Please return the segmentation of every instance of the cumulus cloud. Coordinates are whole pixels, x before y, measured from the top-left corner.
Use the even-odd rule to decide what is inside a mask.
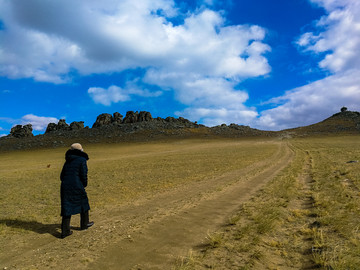
[[[162,87],[169,87],[173,88],[177,100],[188,106],[185,110],[176,112],[176,115],[185,117],[193,121],[199,121],[205,125],[212,126],[224,123],[236,123],[249,124],[257,115],[255,108],[247,108],[244,104],[249,98],[248,93],[242,90],[235,90],[235,86],[236,82],[219,77],[213,77],[205,78],[196,74],[178,73],[170,72],[172,73],[159,72],[156,70],[149,70],[144,79],[149,83],[156,82]]]
[[[194,121],[200,120],[203,124],[210,127],[222,124],[240,123],[244,125],[248,125],[254,121],[258,115],[255,109],[251,110],[251,109],[244,106],[238,106],[240,107],[231,109],[223,107],[216,108],[200,107],[190,107],[180,112],[176,112],[176,115],[182,116]]]
[[[324,8],[328,14],[324,16],[317,21],[315,31],[305,33],[297,40],[297,44],[307,52],[312,52],[318,55],[323,55],[323,59],[319,62],[319,66],[325,70],[331,72],[331,75],[325,78],[286,92],[283,96],[271,99],[268,103],[272,103],[277,107],[262,112],[256,123],[257,127],[265,129],[277,130],[311,124],[318,122],[340,110],[341,107],[345,106],[352,110],[360,110],[360,62],[358,58],[360,54],[360,2],[356,0],[309,0],[312,2]]]
[[[270,130],[276,130],[312,124],[324,119],[337,112],[339,112],[341,107],[345,106],[350,110],[358,110],[360,102],[360,70],[352,70],[345,73],[337,74],[301,87],[289,91],[283,96],[272,99],[270,102],[277,104],[277,107],[269,110],[263,111],[260,116],[256,125],[257,127]]]
[[[31,124],[33,128],[33,130],[40,131],[44,131],[49,123],[57,123],[59,120],[57,118],[51,117],[46,117],[38,116],[31,114],[27,114],[21,118],[20,124],[22,125]]]
[[[315,32],[308,32],[302,35],[298,41],[298,45],[302,46],[305,50],[314,52],[319,54],[324,53],[326,57],[318,64],[322,68],[327,69],[333,72],[339,72],[355,68],[360,69],[360,61],[358,61],[358,56],[360,53],[360,2],[356,0],[310,0],[313,2],[324,7],[328,13],[328,15],[322,17],[316,24],[318,30],[323,31],[319,33]]]
[[[178,101],[189,106],[187,112],[204,108],[215,110],[229,110],[227,115],[231,115],[233,99],[242,110],[253,111],[240,104],[247,99],[247,93],[234,89],[235,85],[245,79],[264,75],[269,73],[271,69],[265,55],[271,48],[263,42],[267,31],[257,25],[228,25],[222,12],[214,11],[209,8],[225,1],[199,1],[201,8],[183,13],[173,0],[146,0],[140,1],[126,0],[122,1],[108,0],[101,1],[91,0],[80,0],[75,2],[70,0],[57,1],[43,0],[12,1],[0,0],[0,17],[4,26],[0,31],[0,75],[12,78],[32,78],[38,81],[57,83],[65,83],[71,80],[71,70],[81,74],[106,73],[142,68],[145,72],[143,82],[159,86],[166,90],[173,90]],[[111,86],[107,88],[96,86],[88,89],[88,93],[95,102],[103,105],[130,100],[132,95],[147,95],[152,98],[161,94],[139,89],[142,81],[139,81],[137,93],[131,92],[127,87]],[[219,86],[225,86],[222,91]]]
[[[269,72],[269,67],[265,58],[260,56],[270,48],[260,42],[264,37],[264,30],[255,26],[224,26],[224,18],[217,12],[207,9],[188,15],[183,24],[173,25],[170,19],[179,14],[174,2],[170,0],[120,1],[108,0],[100,1],[75,1],[65,0],[60,2],[33,0],[24,1],[18,0],[10,1],[0,0],[0,15],[5,27],[0,32],[2,41],[0,52],[2,61],[0,71],[2,75],[14,78],[31,77],[37,80],[57,83],[66,82],[69,70],[74,69],[84,74],[120,71],[131,68],[153,66],[161,68],[172,66],[176,69],[195,69],[207,75],[231,76],[256,76]]]
[[[92,87],[88,89],[88,93],[95,103],[101,104],[109,107],[112,103],[123,102],[131,100],[132,95],[144,97],[156,97],[161,95],[163,92],[159,91],[152,92],[146,89],[142,89],[132,83],[129,83],[126,88],[122,88],[114,85],[106,89],[99,87]]]

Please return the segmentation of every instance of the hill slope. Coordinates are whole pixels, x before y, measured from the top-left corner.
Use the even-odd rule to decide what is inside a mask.
[[[337,113],[326,119],[318,123],[307,126],[284,130],[288,132],[293,132],[298,135],[306,135],[321,134],[356,133],[360,133],[360,113],[351,111],[344,111]]]
[[[265,131],[252,128],[248,126],[233,124],[227,125],[225,124],[213,127],[207,127],[180,117],[180,118],[167,117],[166,119],[159,118],[152,118],[150,113],[146,112],[128,112],[124,120],[119,113],[99,115],[92,128],[84,127],[82,122],[74,122],[69,125],[64,120],[60,120],[58,124],[51,123],[44,134],[33,136],[31,125],[19,126],[14,127],[8,136],[0,138],[0,151],[7,151],[22,149],[48,148],[68,146],[75,141],[79,141],[83,143],[95,143],[106,142],[110,143],[119,142],[139,142],[168,139],[202,138],[221,137],[233,138],[248,137],[268,137],[309,136],[318,134],[322,135],[339,134],[360,134],[360,113],[344,110],[318,123],[307,126],[279,131]]]

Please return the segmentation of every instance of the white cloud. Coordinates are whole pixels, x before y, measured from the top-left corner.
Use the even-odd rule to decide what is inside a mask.
[[[302,126],[318,122],[326,118],[339,111],[344,106],[351,110],[360,110],[360,70],[350,70],[345,73],[337,74],[287,92],[282,96],[269,101],[280,105],[275,108],[268,110],[262,112],[256,124],[258,128],[273,130],[277,130]]]
[[[249,99],[247,92],[240,90],[234,90],[236,82],[219,77],[215,77],[205,78],[201,76],[191,75],[187,73],[177,73],[175,72],[167,73],[152,69],[148,71],[144,79],[148,83],[158,82],[156,83],[164,88],[169,87],[174,89],[176,99],[182,103],[188,106],[185,110],[176,112],[176,115],[184,117],[193,121],[199,121],[204,124],[210,126],[218,125],[224,123],[237,123],[248,124],[257,117],[256,109],[247,107],[243,104]]]
[[[318,64],[322,68],[327,69],[333,72],[339,72],[355,68],[360,69],[360,62],[358,59],[358,55],[360,55],[360,1],[356,0],[310,0],[324,7],[327,11],[328,15],[322,17],[317,23],[318,29],[323,30],[321,33],[308,32],[302,35],[298,41],[298,45],[302,46],[305,50],[312,51],[316,53],[324,53],[326,57]]]
[[[57,118],[51,117],[46,117],[38,116],[31,114],[27,114],[21,118],[21,125],[31,124],[33,128],[33,130],[40,131],[44,131],[49,123],[58,123],[59,120]]]
[[[0,74],[13,78],[31,77],[36,80],[60,83],[68,81],[67,73],[73,68],[84,74],[118,71],[138,67],[147,67],[168,68],[195,71],[207,76],[246,77],[266,74],[271,69],[262,54],[270,49],[260,41],[264,38],[264,30],[256,26],[224,26],[224,19],[220,13],[206,9],[198,13],[189,13],[183,24],[175,26],[169,21],[170,17],[179,15],[175,3],[171,0],[117,1],[113,0],[95,1],[82,0],[76,1],[65,0],[60,2],[34,0],[22,1],[18,0],[10,1],[0,0],[0,17],[6,26],[0,32],[1,37],[0,54],[2,61],[0,68]]]
[[[255,124],[258,128],[276,130],[312,124],[320,121],[339,111],[341,107],[345,106],[350,110],[360,110],[360,63],[359,59],[360,51],[360,1],[356,0],[310,0],[326,9],[328,14],[324,16],[317,22],[315,31],[303,34],[297,41],[298,45],[308,51],[314,52],[316,54],[324,54],[324,58],[319,62],[319,66],[325,70],[332,72],[332,75],[304,86],[288,91],[282,96],[270,100],[269,103],[274,103],[278,107],[263,111]]]
[[[102,104],[106,106],[110,106],[112,102],[113,103],[116,103],[120,101],[124,102],[130,100],[130,96],[128,94],[124,93],[122,88],[115,86],[111,86],[107,89],[97,87],[93,87],[88,89],[88,92],[91,97],[94,101],[95,103]]]
[[[258,115],[255,109],[253,110],[244,106],[240,106],[236,108],[231,109],[223,107],[223,108],[191,107],[190,107],[180,112],[176,112],[176,115],[182,116],[193,121],[201,120],[202,123],[207,126],[214,126],[222,124],[240,123],[244,125],[248,125],[254,121]]]
[[[70,82],[69,71],[75,70],[82,74],[117,72],[140,67],[146,71],[144,81],[168,90],[174,90],[177,99],[192,109],[207,108],[218,110],[231,107],[234,101],[243,109],[243,105],[239,105],[247,99],[247,93],[233,89],[236,83],[247,78],[261,76],[269,73],[271,69],[264,54],[270,51],[270,47],[263,42],[266,33],[263,28],[253,25],[227,25],[223,13],[211,10],[203,6],[198,9],[180,14],[180,10],[172,0],[145,0],[141,1],[125,0],[121,1],[111,0],[98,1],[92,0],[80,0],[75,2],[70,0],[57,1],[43,0],[12,1],[0,0],[0,17],[5,26],[0,32],[0,60],[0,75],[12,78],[33,78],[38,81],[61,83]],[[95,102],[107,106],[114,102],[123,102],[131,99],[131,95],[159,96],[160,92],[154,93],[133,86],[132,93],[128,87],[111,86],[107,88],[94,86],[87,91]],[[198,4],[217,5],[223,1],[199,1]],[[175,17],[183,18],[182,23],[174,25],[170,20]],[[163,78],[159,80],[153,80],[154,77]]]
[[[159,97],[163,92],[159,91],[152,92],[146,89],[142,89],[132,82],[127,84],[126,88],[122,88],[114,85],[106,89],[99,87],[92,87],[88,89],[88,93],[95,103],[101,104],[109,107],[112,103],[123,102],[131,100],[131,96],[134,95],[144,97]]]

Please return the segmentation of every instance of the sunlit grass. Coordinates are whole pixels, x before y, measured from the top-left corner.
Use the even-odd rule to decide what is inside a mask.
[[[304,259],[324,269],[356,269],[360,264],[360,174],[360,136],[348,136],[344,137],[326,137],[295,139],[288,141],[296,155],[291,163],[250,200],[243,204],[240,210],[226,219],[224,229],[217,232],[208,232],[206,252],[192,251],[188,258],[182,258],[177,269],[200,269],[208,267],[207,261],[211,261],[210,267],[216,267],[217,258],[221,267],[226,267],[224,261],[239,269],[276,269],[276,262],[272,261],[276,256],[282,265],[289,267],[301,266]],[[179,186],[207,180],[251,165],[256,162],[270,158],[279,148],[273,141],[259,140],[232,140],[190,140],[147,143],[83,145],[89,156],[89,186],[87,190],[92,210],[98,211],[142,198],[174,189]],[[59,176],[64,160],[65,148],[48,150],[22,151],[0,154],[0,233],[3,237],[0,244],[6,243],[12,235],[27,235],[26,226],[39,227],[60,222]],[[307,172],[312,181],[308,186],[308,190],[303,190],[299,178],[304,172],[304,164],[310,165]],[[306,207],[300,203],[305,198],[310,199]],[[303,254],[308,244],[310,253],[307,257]]]
[[[224,269],[237,265],[238,269],[280,269],[279,264],[283,267],[304,267],[304,262],[310,267],[328,269],[358,269],[360,262],[360,162],[360,143],[359,136],[348,136],[344,137],[331,137],[295,139],[289,141],[297,155],[291,164],[252,199],[244,204],[237,214],[229,217],[226,230],[212,233],[222,233],[222,240],[215,250],[211,249],[207,250],[204,257],[199,252],[198,257],[191,255],[198,259],[198,267],[193,269],[205,269],[207,260],[211,260],[215,268]],[[310,183],[300,182],[301,177],[306,177],[307,173],[311,179]]]
[[[360,257],[358,256],[360,248],[360,195],[359,191],[360,185],[360,162],[360,141],[358,136],[349,136],[347,137],[319,138],[308,140],[299,140],[295,143],[301,147],[305,147],[309,149],[314,161],[313,173],[312,176],[314,180],[314,201],[315,211],[319,228],[313,230],[313,255],[316,262],[321,266],[333,269],[356,269],[360,264]]]
[[[230,171],[243,168],[258,160],[265,159],[274,154],[278,146],[271,142],[265,142],[259,143],[254,140],[186,140],[178,141],[147,143],[131,143],[82,145],[91,158],[88,162],[89,172],[89,184],[87,190],[92,210],[97,210],[118,205],[144,197],[167,191],[179,186],[216,177]],[[6,222],[18,220],[48,224],[59,223],[60,205],[60,181],[59,177],[64,161],[66,148],[48,150],[20,151],[0,154],[0,187],[2,191],[0,195],[0,234],[10,232],[19,233],[21,229],[15,226],[9,227]],[[21,233],[27,232],[22,229]]]

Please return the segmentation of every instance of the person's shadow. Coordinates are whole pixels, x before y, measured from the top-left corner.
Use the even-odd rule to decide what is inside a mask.
[[[43,224],[36,221],[25,221],[17,219],[2,219],[4,220],[0,220],[0,224],[3,224],[9,227],[27,230],[35,232],[39,234],[49,234],[55,237],[59,238],[61,237],[60,228],[60,224]]]

